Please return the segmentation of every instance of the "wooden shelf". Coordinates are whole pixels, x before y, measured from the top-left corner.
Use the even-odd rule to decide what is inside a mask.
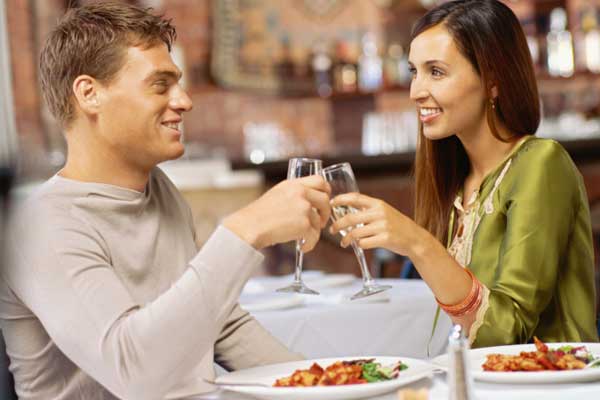
[[[386,155],[368,156],[358,153],[314,156],[323,160],[324,165],[330,165],[342,162],[350,162],[355,173],[362,178],[391,175],[406,175],[411,173],[414,161],[414,151],[404,153],[395,153]],[[579,165],[597,161],[600,153],[600,138],[560,141],[572,157],[575,163]],[[271,161],[260,164],[254,164],[246,160],[232,160],[232,166],[233,170],[246,169],[256,169],[263,173],[267,182],[276,182],[286,178],[288,160]]]

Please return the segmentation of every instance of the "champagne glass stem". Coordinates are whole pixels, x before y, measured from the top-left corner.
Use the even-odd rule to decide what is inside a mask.
[[[301,283],[301,277],[303,262],[303,253],[301,249],[301,247],[303,243],[303,241],[297,240],[296,242],[295,251],[296,255],[295,260],[295,273],[294,282],[297,283]]]
[[[372,278],[369,270],[363,250],[359,247],[355,240],[351,241],[351,245],[354,251],[360,266],[364,284],[372,283]]]

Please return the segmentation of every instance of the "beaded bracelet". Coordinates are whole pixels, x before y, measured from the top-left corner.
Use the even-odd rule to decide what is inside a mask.
[[[465,268],[465,272],[471,277],[472,285],[470,292],[464,300],[458,304],[453,305],[449,305],[442,303],[436,298],[438,304],[448,315],[456,317],[462,316],[470,313],[478,309],[482,301],[483,293],[481,282],[476,278],[470,270]]]

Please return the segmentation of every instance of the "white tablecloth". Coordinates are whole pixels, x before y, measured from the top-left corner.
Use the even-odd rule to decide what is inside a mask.
[[[295,303],[293,308],[268,311],[251,311],[257,320],[289,348],[309,358],[376,355],[381,356],[401,356],[417,358],[427,358],[427,346],[430,336],[436,308],[435,300],[431,292],[424,282],[419,280],[378,280],[383,284],[393,285],[393,288],[379,295],[355,301],[347,299],[361,288],[360,280],[355,280],[353,284],[331,288],[320,288],[318,277],[312,276],[306,284],[314,286],[322,293],[318,296],[302,295],[300,304]],[[273,288],[290,283],[290,277],[283,278],[256,278],[246,287],[258,291],[255,287],[265,287],[268,291],[254,295],[241,295],[242,308],[247,303],[250,311],[262,301],[284,301],[297,294],[273,294]],[[438,325],[430,347],[430,354],[434,356],[444,352],[451,323],[447,316],[441,312]]]

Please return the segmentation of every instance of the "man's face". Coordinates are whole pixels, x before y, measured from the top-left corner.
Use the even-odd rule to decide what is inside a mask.
[[[192,102],[179,83],[181,72],[173,62],[165,44],[161,44],[146,49],[139,47],[128,47],[125,64],[112,81],[101,87],[98,93],[101,100],[101,108],[98,117],[99,129],[103,144],[106,144],[111,156],[117,157],[136,168],[149,169],[161,162],[177,158],[183,154],[184,148],[181,142],[181,131],[182,113],[192,109]]]

